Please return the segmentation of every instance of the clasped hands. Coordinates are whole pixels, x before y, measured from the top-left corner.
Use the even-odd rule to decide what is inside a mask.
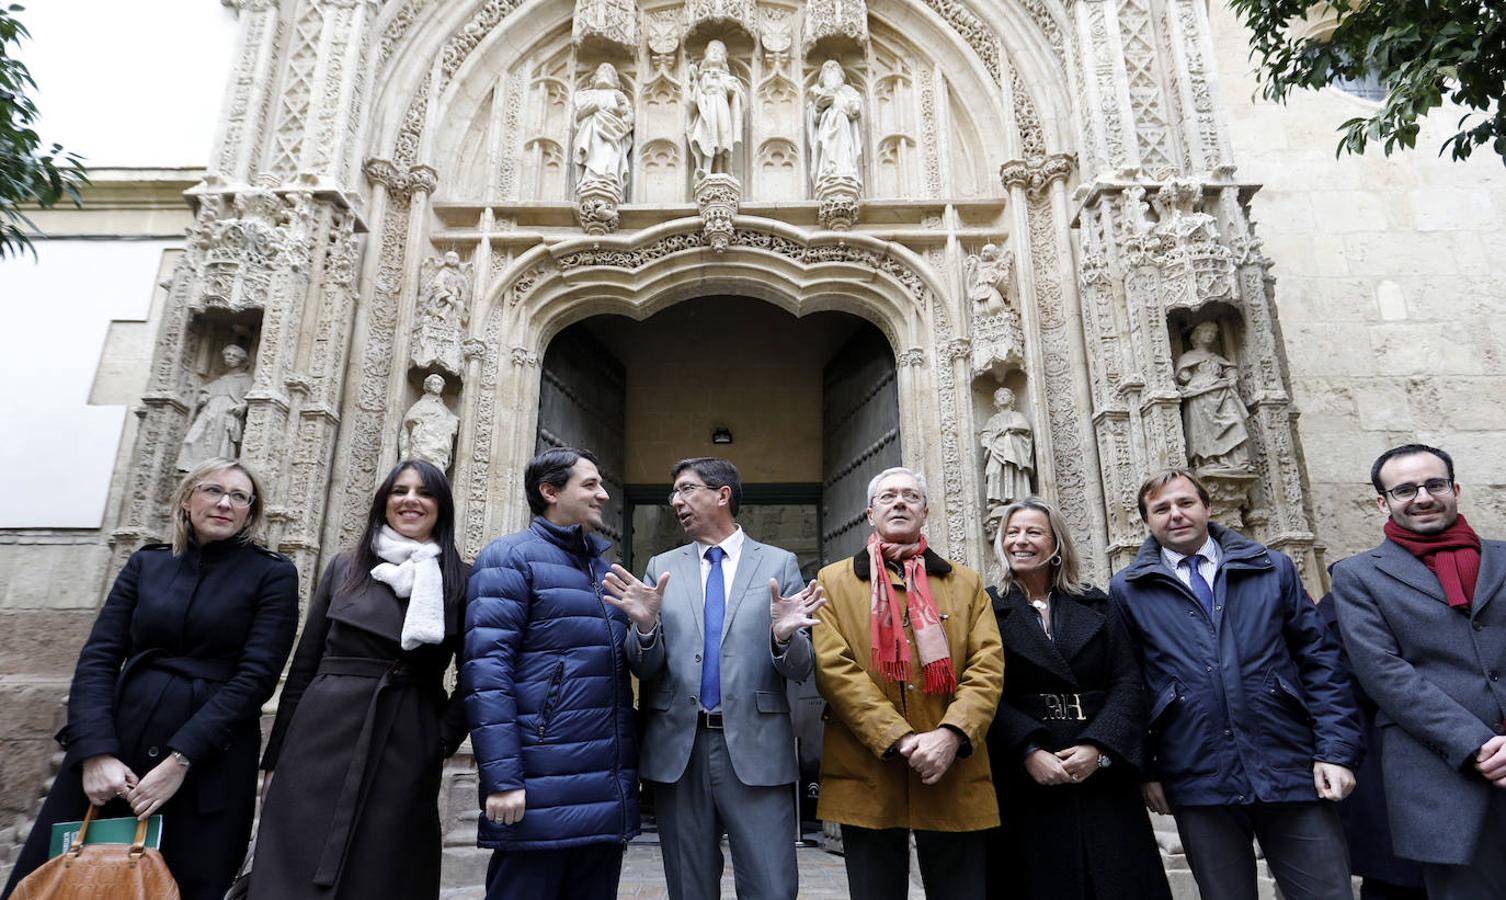
[[[1497,788],[1506,788],[1506,735],[1497,735],[1486,742],[1477,753],[1474,764],[1477,771]]]
[[[173,797],[182,785],[187,773],[187,768],[170,755],[156,766],[143,778],[138,778],[130,768],[112,754],[101,754],[85,760],[83,767],[83,790],[93,806],[102,806],[117,797],[124,799],[139,819],[145,819],[154,814]]]
[[[946,773],[954,761],[962,740],[959,733],[945,726],[922,733],[909,732],[894,744],[895,752],[906,759],[910,767],[920,775],[922,783],[928,785],[937,783]]]
[[[634,624],[640,634],[648,635],[656,624],[670,576],[668,572],[662,573],[653,585],[635,576],[619,565],[614,564],[602,583],[606,591],[605,600],[624,612]],[[778,581],[772,577],[769,581],[771,626],[774,639],[781,644],[787,643],[800,628],[819,624],[812,614],[826,603],[823,588],[813,579],[800,591],[789,597],[781,596]]]
[[[1041,749],[1037,749],[1028,754],[1025,760],[1026,772],[1039,784],[1045,786],[1079,783],[1085,780],[1098,770],[1100,751],[1093,746],[1078,744],[1054,752]]]

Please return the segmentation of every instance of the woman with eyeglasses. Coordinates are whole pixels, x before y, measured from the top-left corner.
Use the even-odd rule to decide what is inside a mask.
[[[292,646],[298,617],[298,574],[292,561],[255,543],[263,518],[263,492],[251,468],[234,460],[213,457],[185,475],[172,500],[173,542],[145,545],[130,556],[107,597],[79,657],[68,698],[68,722],[58,737],[66,751],[62,766],[14,868],[4,895],[47,858],[53,823],[79,821],[92,803],[101,817],[162,815],[161,851],[184,900],[220,900],[242,861],[254,818],[261,708],[272,694]]]
[[[1129,641],[1105,594],[1081,580],[1078,554],[1060,512],[1037,497],[1012,502],[1001,512],[994,548],[1004,577],[1001,586],[989,590],[1008,665],[1004,691],[986,740],[1003,825],[989,836],[988,896],[1044,900],[1171,900],[1169,887],[1139,789],[1146,715],[1139,672]]]
[[[294,657],[262,764],[265,774],[263,809],[250,881],[251,900],[298,900],[302,898],[436,898],[440,887],[441,833],[438,804],[442,765],[467,736],[462,693],[445,691],[445,674],[461,643],[467,570],[455,546],[453,498],[445,474],[427,461],[409,460],[395,467],[375,492],[363,534],[354,548],[334,557],[318,583]]]

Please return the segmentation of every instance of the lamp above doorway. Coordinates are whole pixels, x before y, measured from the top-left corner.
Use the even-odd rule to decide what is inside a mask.
[[[733,436],[729,429],[723,425],[719,425],[714,428],[711,437],[712,444],[733,444]]]

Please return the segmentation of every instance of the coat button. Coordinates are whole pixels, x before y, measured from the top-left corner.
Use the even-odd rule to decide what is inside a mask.
[[[1228,737],[1232,736],[1232,730],[1227,728],[1223,730],[1224,736]]]
[[[160,754],[160,750],[158,746],[151,746],[146,750],[148,757],[153,758],[157,758]]]
[[[700,663],[702,660],[701,654],[694,654],[694,661]]]
[[[1492,682],[1496,682],[1499,681],[1499,672],[1493,670],[1489,672],[1489,677]]]
[[[1210,664],[1205,666],[1205,671],[1211,673],[1213,670],[1213,666]]]
[[[915,689],[915,685],[912,683],[906,685],[906,689],[912,691]]]
[[[690,696],[688,701],[691,706],[696,706],[698,702],[697,696]]]
[[[1484,624],[1477,621],[1472,624],[1473,629],[1478,632],[1484,630]]]

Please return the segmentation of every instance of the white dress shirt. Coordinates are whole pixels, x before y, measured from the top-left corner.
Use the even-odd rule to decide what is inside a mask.
[[[1196,554],[1202,556],[1202,561],[1198,564],[1199,572],[1211,589],[1221,557],[1221,549],[1210,535],[1202,547],[1197,550]],[[1187,568],[1181,567],[1182,560],[1194,554],[1182,554],[1162,546],[1161,551],[1163,560],[1185,587],[1191,588],[1190,575]]]
[[[697,555],[700,562],[701,594],[704,599],[706,584],[710,573],[711,563],[705,554],[714,546],[720,546],[725,554],[721,562],[723,576],[724,604],[729,600],[732,584],[745,542],[745,534],[740,525],[735,525],[733,533],[718,544],[695,543]]]

